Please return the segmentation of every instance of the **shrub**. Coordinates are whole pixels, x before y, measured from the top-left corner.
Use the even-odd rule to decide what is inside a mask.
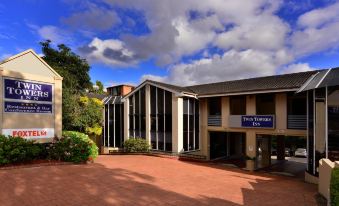
[[[138,138],[134,138],[132,137],[130,138],[124,142],[124,148],[126,152],[148,152],[150,150],[150,146],[148,142],[144,139]]]
[[[91,161],[95,159],[98,155],[98,148],[94,142],[85,134],[73,131],[63,131],[63,138],[50,145],[51,146],[49,154],[49,158],[78,163],[82,162]]]
[[[35,144],[34,141],[29,140],[19,137],[15,137],[0,135],[0,165],[5,164],[17,163],[22,162],[30,161],[36,159],[41,155],[42,149],[40,145],[39,144]]]
[[[331,206],[339,206],[339,168],[335,168],[332,172],[331,179],[330,190],[331,202]]]

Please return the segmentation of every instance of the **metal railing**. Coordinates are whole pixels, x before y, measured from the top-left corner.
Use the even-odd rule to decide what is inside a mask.
[[[208,118],[208,126],[221,126],[221,115],[209,115]]]
[[[305,115],[288,115],[287,124],[287,128],[290,129],[295,129],[306,130],[307,128],[307,116]]]

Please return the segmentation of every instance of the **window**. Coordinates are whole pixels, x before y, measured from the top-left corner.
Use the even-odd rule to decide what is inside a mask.
[[[123,129],[123,108],[123,104],[118,103],[113,105],[110,101],[109,103],[105,105],[105,121],[103,134],[104,136],[104,140],[103,145],[106,147],[121,147],[122,145],[123,138],[124,134]]]
[[[334,161],[338,161],[339,159],[339,87],[329,87],[328,90],[328,156],[330,160]]]
[[[199,101],[193,98],[184,98],[183,101],[183,143],[184,151],[190,151],[199,149],[199,119]]]
[[[231,96],[230,99],[230,114],[233,115],[246,115],[246,96]]]
[[[154,86],[150,86],[151,94],[151,115],[150,113],[151,121],[151,141],[152,149],[164,151],[172,151],[172,93]]]
[[[115,87],[111,88],[111,95],[116,96],[120,96],[121,94],[121,87],[119,86],[117,87]]]
[[[261,94],[256,96],[256,111],[257,115],[274,115],[275,113],[275,94]]]
[[[146,137],[146,131],[145,133],[146,128],[145,123],[146,125],[145,112],[145,86],[137,91],[131,96],[129,98],[129,131],[130,136],[136,138],[136,137],[145,139]]]
[[[297,129],[306,130],[307,126],[307,99],[305,94],[301,94],[303,95],[292,93],[288,93],[287,96],[287,128],[290,129]]]
[[[221,99],[220,97],[217,97],[213,98],[209,98],[208,101],[208,107],[209,115],[221,115]]]

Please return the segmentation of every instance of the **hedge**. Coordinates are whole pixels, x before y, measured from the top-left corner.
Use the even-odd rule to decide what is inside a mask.
[[[331,179],[330,190],[331,202],[331,206],[339,206],[339,168],[335,168],[332,172]]]
[[[124,148],[126,152],[148,152],[150,150],[150,146],[149,144],[145,139],[137,138],[130,137],[129,139],[124,142]]]
[[[15,137],[0,135],[0,165],[20,163],[28,162],[33,160],[40,159],[45,159],[66,161],[71,162],[78,163],[82,162],[91,161],[95,159],[98,155],[98,148],[94,142],[86,135],[82,133],[71,131],[64,131],[63,134],[63,138],[59,139],[55,139],[52,143],[44,144],[40,144],[33,142],[35,141],[25,139],[20,137]]]
[[[43,149],[41,145],[34,144],[34,142],[18,137],[7,137],[3,135],[0,135],[0,165],[13,163],[17,163],[29,161],[40,158],[43,152]]]
[[[79,132],[71,131],[64,131],[63,134],[63,138],[62,138],[53,144],[51,144],[50,153],[50,158],[65,161],[78,163],[82,162],[91,161],[95,159],[98,155],[98,148],[94,142],[85,134]]]

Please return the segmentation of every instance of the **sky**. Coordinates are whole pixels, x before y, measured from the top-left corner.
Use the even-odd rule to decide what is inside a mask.
[[[77,54],[88,60],[91,66],[90,74],[92,83],[99,79],[106,86],[121,84],[130,84],[137,85],[143,81],[149,79],[180,85],[190,85],[296,72],[339,67],[339,0],[181,0],[55,0],[51,1],[41,0],[1,0],[0,5],[0,60],[31,48],[41,55],[39,42],[50,39],[54,48],[59,44],[66,44]]]

